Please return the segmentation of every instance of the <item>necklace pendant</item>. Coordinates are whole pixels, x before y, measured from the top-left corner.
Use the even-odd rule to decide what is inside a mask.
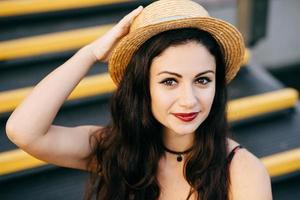
[[[177,161],[180,162],[183,160],[183,155],[188,153],[191,152],[193,147],[192,147],[189,149],[181,152],[175,151],[169,149],[164,146],[163,145],[164,150],[169,153],[173,154],[177,156]]]
[[[177,156],[177,161],[180,162],[182,161],[182,155],[180,154],[178,155]]]

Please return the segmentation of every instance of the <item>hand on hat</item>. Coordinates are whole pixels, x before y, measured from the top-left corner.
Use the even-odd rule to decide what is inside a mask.
[[[143,10],[143,6],[139,6],[139,7],[132,11],[124,17],[111,29],[104,35],[101,37],[97,39],[88,45],[92,53],[95,57],[96,59],[100,61],[107,62],[109,59],[111,52],[113,48],[119,40],[129,32],[129,29],[131,24],[135,17],[139,15],[139,13]]]

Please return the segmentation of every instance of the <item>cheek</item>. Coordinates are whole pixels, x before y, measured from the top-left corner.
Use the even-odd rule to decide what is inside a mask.
[[[202,105],[202,107],[204,107],[206,111],[210,111],[211,107],[212,106],[215,94],[215,88],[211,88],[204,91],[201,91],[201,94],[199,95],[200,101]]]
[[[172,104],[172,99],[173,99],[172,95],[168,93],[161,88],[155,87],[153,87],[151,91],[151,108],[152,112],[156,119],[157,118],[158,118],[167,114],[170,110],[170,108]]]

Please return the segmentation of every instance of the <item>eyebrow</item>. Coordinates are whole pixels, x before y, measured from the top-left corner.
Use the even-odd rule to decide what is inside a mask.
[[[158,72],[157,76],[165,73],[168,74],[176,76],[180,78],[182,78],[182,75],[179,74],[174,72],[167,71],[163,71],[159,73]],[[206,71],[198,73],[195,77],[197,77],[207,73],[216,73],[214,71],[210,70],[206,70]]]

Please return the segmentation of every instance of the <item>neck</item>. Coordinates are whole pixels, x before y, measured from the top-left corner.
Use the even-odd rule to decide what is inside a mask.
[[[182,152],[186,151],[192,147],[194,139],[194,133],[193,133],[182,135],[179,134],[169,130],[165,130],[163,136],[163,140],[164,146],[168,149],[172,151],[178,152]]]

